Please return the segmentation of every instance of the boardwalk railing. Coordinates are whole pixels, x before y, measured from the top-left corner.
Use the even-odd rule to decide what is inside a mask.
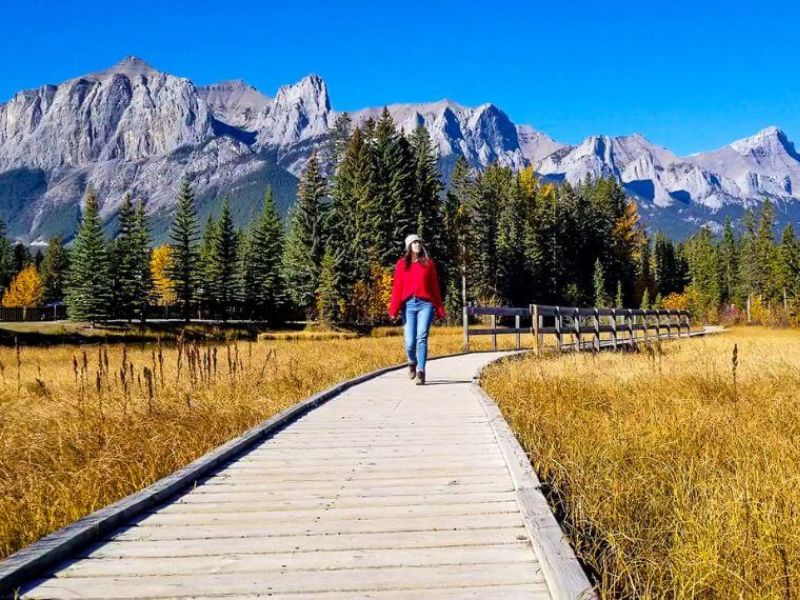
[[[683,310],[651,310],[616,308],[593,308],[570,307],[531,304],[527,307],[494,307],[467,305],[463,310],[464,347],[468,351],[470,338],[476,335],[491,335],[492,349],[497,349],[497,335],[512,334],[516,336],[516,349],[521,348],[521,335],[528,332],[533,336],[537,353],[541,353],[544,345],[543,338],[545,334],[555,335],[558,351],[565,349],[565,336],[572,335],[573,343],[568,345],[577,352],[582,349],[599,350],[601,346],[601,334],[609,334],[603,344],[615,349],[653,340],[689,336],[691,325],[690,312]],[[473,316],[490,316],[489,327],[470,328],[469,319]],[[514,327],[498,327],[498,318],[514,317]],[[530,326],[521,327],[521,319],[530,320]]]

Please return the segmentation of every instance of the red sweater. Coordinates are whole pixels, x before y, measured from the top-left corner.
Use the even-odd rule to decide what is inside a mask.
[[[408,298],[414,295],[433,302],[437,317],[444,318],[446,314],[442,303],[435,264],[430,258],[424,266],[419,262],[412,262],[407,269],[404,256],[397,261],[394,275],[391,302],[388,310],[390,318],[395,318],[399,312],[402,305]]]

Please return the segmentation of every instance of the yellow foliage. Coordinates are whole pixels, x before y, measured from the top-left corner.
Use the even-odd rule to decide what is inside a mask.
[[[2,299],[2,305],[5,307],[34,307],[40,304],[42,296],[42,283],[38,271],[35,266],[28,266],[18,273],[11,282]]]
[[[623,216],[615,223],[613,234],[616,240],[625,245],[637,244],[641,235],[640,230],[640,218],[638,212],[638,205],[633,201],[629,201],[625,206],[625,210]]]
[[[168,274],[172,263],[171,248],[167,244],[154,248],[152,252],[150,265],[156,304],[160,306],[167,306],[173,304],[177,298],[175,290],[175,284]]]
[[[354,286],[350,304],[350,318],[356,322],[374,324],[385,322],[388,317],[387,313],[391,298],[393,278],[391,269],[382,267],[377,264],[372,264],[370,270],[370,275],[367,281],[359,281]]]
[[[688,310],[688,301],[686,294],[673,292],[661,300],[661,308],[667,310]]]
[[[519,172],[518,177],[519,184],[522,191],[526,198],[533,198],[535,193],[538,181],[536,177],[532,165],[524,168]]]

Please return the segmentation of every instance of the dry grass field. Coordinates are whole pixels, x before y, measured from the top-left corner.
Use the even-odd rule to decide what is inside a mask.
[[[96,345],[9,348],[0,346],[0,558],[70,522],[146,486],[288,406],[335,383],[379,367],[404,361],[402,339],[386,328],[376,337],[293,340],[291,332],[286,339],[209,345]],[[462,340],[460,328],[432,328],[429,350],[432,356],[460,351]],[[488,348],[488,337],[472,346]],[[505,337],[506,348],[513,338]]]
[[[742,328],[720,335],[663,344],[635,353],[571,355],[538,359],[531,356],[506,361],[488,368],[481,383],[497,402],[534,463],[580,557],[597,576],[602,597],[685,598],[800,598],[800,333],[795,331]]]

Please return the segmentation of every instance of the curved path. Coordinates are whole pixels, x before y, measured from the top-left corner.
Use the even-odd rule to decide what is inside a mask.
[[[143,516],[23,590],[23,598],[155,598],[168,597],[379,598],[575,598],[589,586],[539,491],[535,475],[496,407],[472,381],[481,368],[507,352],[464,354],[430,361],[428,385],[419,387],[408,380],[405,369],[391,371],[350,388],[230,463],[189,492]]]

